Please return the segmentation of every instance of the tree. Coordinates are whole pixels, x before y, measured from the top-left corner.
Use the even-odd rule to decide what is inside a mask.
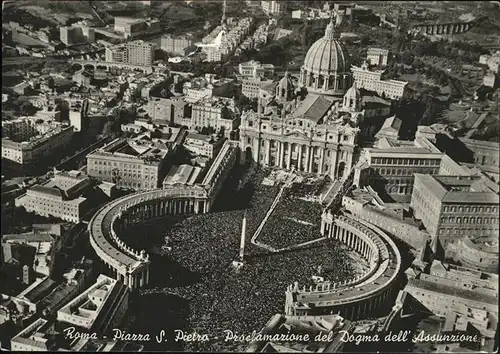
[[[420,123],[424,125],[430,125],[435,123],[437,118],[438,108],[433,98],[434,97],[428,96],[426,102],[426,107],[421,119]]]
[[[241,110],[239,111],[244,111],[252,108],[251,102],[249,98],[243,94],[240,94],[238,98],[236,103],[238,108]]]
[[[21,105],[20,109],[21,115],[25,116],[30,115],[33,111],[34,108],[31,103],[27,102],[25,102]]]
[[[362,37],[360,42],[362,46],[370,44],[371,40],[370,36],[368,35],[363,35],[363,37]]]
[[[169,93],[167,89],[165,88],[163,88],[160,92],[161,97],[166,98],[168,97]]]
[[[109,136],[113,134],[114,130],[114,121],[110,120],[108,120],[105,124],[103,128],[102,135],[107,136]]]
[[[301,45],[304,47],[306,47],[308,43],[308,36],[310,36],[310,28],[307,21],[305,21],[301,32]]]

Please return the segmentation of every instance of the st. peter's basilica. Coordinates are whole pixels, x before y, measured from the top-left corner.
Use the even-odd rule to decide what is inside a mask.
[[[293,83],[288,73],[277,83],[260,89],[257,112],[247,111],[242,114],[240,129],[240,144],[242,152],[242,161],[252,158],[255,162],[264,165],[313,173],[326,174],[334,178],[341,178],[349,173],[355,164],[362,122],[366,112],[360,92],[353,83],[350,57],[343,45],[335,39],[334,24],[332,20],[326,28],[324,36],[313,44],[308,51],[301,69],[297,88]]]

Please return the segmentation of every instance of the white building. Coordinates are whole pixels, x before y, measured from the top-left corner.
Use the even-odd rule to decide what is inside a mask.
[[[262,64],[258,61],[251,60],[251,61],[240,63],[238,67],[240,75],[245,78],[252,77],[250,78],[265,77],[272,77],[274,73],[274,64]]]
[[[15,199],[15,207],[23,207],[29,212],[33,212],[44,217],[54,216],[66,221],[78,223],[88,210],[88,204],[87,199],[81,196],[81,192],[91,185],[90,180],[79,171],[71,171],[67,172],[56,172],[51,180],[41,185],[37,184],[27,190],[25,194]]]
[[[308,19],[309,15],[309,13],[308,11],[300,10],[301,9],[293,11],[292,12],[292,18],[296,19],[300,19],[305,20],[303,19]]]
[[[74,132],[74,128],[53,120],[45,120],[40,111],[36,116],[30,117],[22,117],[18,119],[10,121],[2,121],[2,159],[7,159],[19,164],[28,164],[41,161],[39,159],[49,156],[57,150],[64,147],[69,143]],[[59,114],[59,112],[46,112],[52,114],[53,116]]]
[[[236,109],[235,104],[233,99],[224,98],[218,97],[220,98],[203,99],[193,104],[192,109],[191,125],[190,128],[194,129],[206,127],[212,127],[218,132],[222,127],[227,135],[238,127],[239,119],[239,113]]]
[[[389,55],[389,51],[387,49],[375,48],[369,48],[367,52],[367,60],[370,64],[371,65],[382,66],[386,66],[387,64],[388,59]]]
[[[485,74],[482,81],[483,85],[493,88],[495,84],[496,78],[496,76],[491,72],[487,72],[489,73]]]
[[[101,274],[97,279],[96,283],[89,288],[66,305],[57,312],[57,321],[67,323],[83,330],[98,333],[104,333],[109,329],[113,328],[119,325],[128,308],[128,300],[129,288],[119,281]]]
[[[152,66],[154,59],[155,51],[157,46],[153,43],[145,42],[141,40],[129,42],[127,44],[113,47],[107,47],[105,50],[105,60],[108,62],[113,62],[124,63],[133,65]]]
[[[203,156],[210,158],[215,157],[223,142],[223,140],[216,140],[211,136],[202,134],[194,133],[189,133],[186,137],[184,144],[184,147],[189,151],[196,155]]]
[[[374,71],[370,71],[366,63],[359,67],[353,66],[352,68],[353,76],[358,88],[363,88],[370,91],[374,91],[381,96],[385,95],[386,98],[397,100],[401,99],[404,95],[407,84],[407,82],[396,80],[384,80],[381,78],[384,71],[380,70]]]
[[[497,74],[500,73],[500,50],[497,50],[494,54],[490,55],[481,55],[479,58],[479,63],[487,65],[488,67],[492,72]]]
[[[286,12],[286,2],[284,1],[261,1],[261,6],[263,11],[268,15],[279,14]]]

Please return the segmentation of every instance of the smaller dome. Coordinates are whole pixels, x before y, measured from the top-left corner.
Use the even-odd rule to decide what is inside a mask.
[[[361,94],[359,90],[356,86],[356,82],[354,81],[353,85],[349,88],[344,97],[357,101],[361,99]]]
[[[287,71],[284,76],[279,82],[279,86],[283,88],[286,88],[293,87],[293,83],[289,73]]]

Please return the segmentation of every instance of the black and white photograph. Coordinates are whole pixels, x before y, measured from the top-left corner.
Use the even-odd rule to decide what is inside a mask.
[[[0,301],[0,351],[285,353],[498,353],[500,158],[500,1],[150,0],[2,0],[2,119]]]

